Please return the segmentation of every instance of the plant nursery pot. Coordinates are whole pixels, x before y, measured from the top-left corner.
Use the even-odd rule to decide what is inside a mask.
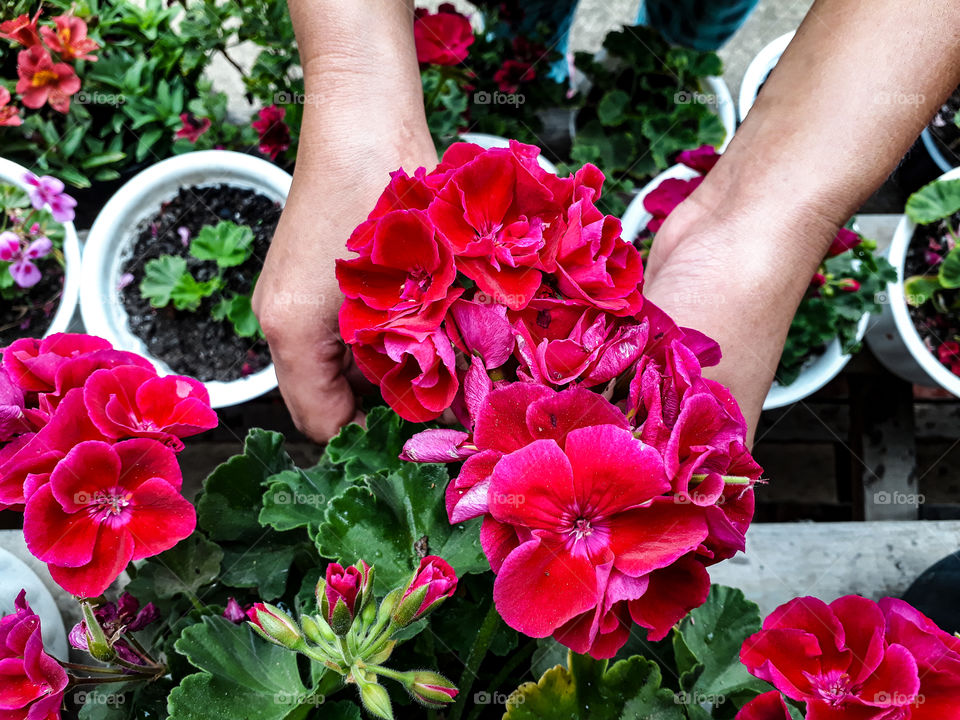
[[[942,147],[941,143],[934,136],[929,127],[925,127],[921,134],[922,145],[933,161],[942,172],[947,173],[958,166],[960,160],[956,159],[951,159],[946,148]]]
[[[822,354],[809,358],[805,363],[798,378],[791,385],[784,386],[774,381],[763,404],[763,410],[771,410],[797,402],[816,392],[838,375],[852,357],[848,354],[843,354],[840,340],[836,338],[827,345]],[[633,243],[645,228],[651,217],[643,205],[645,197],[664,180],[672,178],[688,180],[698,176],[696,171],[686,166],[677,164],[666,170],[645,185],[631,202],[622,218],[623,237]],[[858,326],[858,338],[862,338],[866,332],[870,315],[864,315]]]
[[[32,563],[42,568],[43,564],[32,558],[27,550],[19,530],[0,531],[0,575],[3,579],[0,589],[0,617],[14,612],[14,602],[21,590],[26,590],[26,600],[32,609],[40,618],[42,635],[45,649],[59,659],[68,660],[67,634],[63,617],[54,596],[38,574],[23,560],[28,557]],[[64,594],[63,600],[75,604],[71,596]]]
[[[475,144],[485,149],[498,148],[509,148],[510,140],[504,137],[483,133],[464,133],[460,135],[460,141]],[[557,173],[557,168],[552,162],[544,157],[542,151],[538,157],[538,161],[541,167],[548,172],[555,174]]]
[[[64,230],[63,253],[65,261],[63,290],[58,307],[43,335],[49,335],[67,331],[71,323],[77,306],[80,288],[81,268],[81,254],[79,242],[74,223],[63,223]],[[28,170],[18,164],[0,157],[0,183],[18,186],[26,190],[27,186],[23,179]]]
[[[88,236],[83,259],[83,272],[87,280],[80,294],[81,313],[87,332],[106,338],[118,348],[140,354],[151,360],[161,374],[172,373],[168,365],[151,355],[142,339],[132,332],[120,291],[120,278],[137,238],[139,225],[152,217],[183,188],[223,185],[252,190],[280,203],[286,200],[292,177],[276,165],[256,157],[229,151],[212,150],[188,153],[161,161],[138,174],[117,191],[100,212]],[[220,408],[248,401],[274,389],[278,385],[274,365],[235,380],[205,382],[213,407]]]
[[[777,38],[765,46],[754,58],[747,67],[741,83],[738,101],[738,111],[740,122],[743,122],[748,112],[755,102],[761,88],[766,81],[770,73],[795,35],[795,31],[791,31]]]
[[[937,359],[924,343],[911,318],[906,301],[904,287],[906,257],[917,226],[909,217],[904,216],[898,226],[888,251],[888,260],[897,270],[897,279],[889,284],[882,314],[867,336],[867,341],[878,360],[890,371],[909,382],[930,386],[939,386],[960,398],[960,377],[955,375]],[[960,179],[960,168],[956,168],[940,176],[943,180]]]

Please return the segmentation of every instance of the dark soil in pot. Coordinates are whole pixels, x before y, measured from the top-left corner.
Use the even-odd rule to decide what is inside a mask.
[[[0,348],[5,347],[17,339],[29,337],[40,337],[45,333],[59,306],[65,277],[64,269],[55,263],[42,263],[43,278],[22,297],[12,300],[0,299]]]
[[[929,254],[934,253],[939,256],[945,256],[948,251],[946,224],[942,220],[939,223],[917,227],[907,251],[903,277],[908,278],[915,275],[937,274],[936,264],[930,262]],[[908,306],[911,318],[921,338],[936,358],[936,349],[944,342],[960,339],[960,317],[939,313],[930,301],[919,307]],[[960,290],[940,292],[948,306],[953,304],[960,295]],[[960,221],[960,212],[949,220],[954,228]]]
[[[957,122],[960,111],[960,87],[942,106],[931,122],[929,127],[932,134],[949,162],[955,166],[960,165],[960,126]]]
[[[139,227],[133,249],[122,270],[134,277],[120,292],[132,332],[144,341],[150,354],[166,363],[174,372],[194,377],[202,381],[232,381],[264,369],[272,362],[266,342],[261,339],[238,337],[229,321],[216,321],[211,316],[211,308],[223,297],[218,293],[203,300],[197,312],[177,311],[172,305],[159,309],[152,307],[149,301],[141,296],[139,287],[144,275],[144,266],[150,260],[165,255],[181,256],[187,260],[187,267],[199,282],[210,279],[215,274],[215,263],[192,258],[178,231],[184,226],[192,239],[206,226],[214,226],[224,220],[251,227],[254,233],[253,254],[244,264],[224,270],[224,276],[228,292],[247,294],[253,289],[282,210],[280,204],[254,190],[218,185],[182,189],[175,198],[161,207],[159,213]]]

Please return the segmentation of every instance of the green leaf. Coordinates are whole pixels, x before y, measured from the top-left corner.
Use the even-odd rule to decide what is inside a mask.
[[[210,296],[221,287],[222,281],[216,277],[204,282],[198,282],[189,272],[180,277],[178,281],[171,290],[170,297],[176,309],[193,312],[198,309],[202,300]]]
[[[674,693],[661,687],[662,678],[660,669],[656,663],[637,656],[610,665],[606,660],[599,661],[569,653],[568,667],[557,667],[547,671],[537,683],[524,683],[508,699],[504,720],[565,720],[585,718],[592,720],[685,720],[685,713],[677,702]]]
[[[939,276],[914,276],[907,278],[904,282],[904,292],[907,303],[912,306],[918,307],[924,304],[932,298],[935,293],[942,289],[941,282]]]
[[[323,523],[315,536],[320,555],[351,564],[362,558],[377,567],[376,580],[378,592],[385,592],[407,580],[423,556],[434,553],[448,561],[460,575],[488,570],[488,565],[480,548],[478,519],[456,526],[449,525],[444,499],[448,476],[445,466],[408,463],[397,472],[368,477],[368,487],[352,486],[329,503]]]
[[[151,149],[162,136],[165,132],[164,129],[155,129],[147,132],[140,136],[135,153],[135,157],[138,162],[144,160]]]
[[[183,257],[163,256],[148,261],[145,265],[145,274],[140,286],[141,295],[150,301],[152,307],[161,308],[166,306],[170,303],[172,294],[184,275],[187,274],[186,261]]]
[[[960,288],[960,246],[956,247],[947,254],[940,266],[938,274],[940,284],[945,288],[952,289]]]
[[[269,478],[269,487],[263,495],[262,508],[259,514],[259,523],[263,526],[270,526],[279,531],[289,531],[300,527],[317,526],[322,523],[327,503],[348,487],[342,467],[333,465],[326,457],[317,466],[306,470],[300,469],[287,470]]]
[[[960,179],[952,180],[936,180],[912,194],[908,199],[906,205],[906,213],[916,224],[929,224],[941,219],[949,218],[960,210]]]
[[[751,675],[740,661],[740,651],[744,641],[761,628],[760,611],[756,604],[748,601],[740,590],[714,585],[704,605],[692,611],[673,631],[673,646],[682,689],[699,702],[702,698],[711,699],[747,699],[770,689],[769,685]]]
[[[205,226],[191,243],[190,248],[190,254],[200,260],[215,261],[220,268],[237,266],[246,261],[252,253],[252,245],[254,237],[252,229],[246,226],[241,226],[229,221],[223,221],[214,226]]]
[[[226,585],[237,588],[257,588],[260,599],[270,601],[277,599],[284,593],[290,568],[301,544],[295,541],[293,544],[280,544],[276,542],[266,542],[261,545],[233,550],[225,550],[221,580]]]
[[[235,334],[240,337],[247,337],[262,336],[262,330],[258,320],[252,308],[251,295],[237,295],[226,301],[223,306],[215,309],[215,319],[227,319],[233,324]],[[222,313],[221,317],[216,316]]]
[[[216,580],[220,573],[223,552],[220,547],[206,538],[200,532],[196,532],[173,548],[147,560],[138,569],[135,577],[128,586],[128,590],[137,597],[148,597],[169,598],[179,594],[195,596],[200,588]]]
[[[349,424],[328,444],[326,454],[335,464],[343,464],[346,478],[351,481],[359,480],[369,475],[398,469],[406,464],[399,457],[404,444],[418,429],[415,425],[405,422],[393,411],[385,407],[375,407],[368,413],[365,428],[357,424]]]
[[[119,162],[127,158],[124,152],[107,152],[89,156],[81,163],[81,168],[88,169]]]
[[[630,94],[618,89],[607,92],[601,100],[597,108],[597,115],[603,125],[608,126],[615,126],[621,124],[625,119],[624,111],[628,108],[630,101]]]
[[[317,704],[301,681],[297,664],[297,654],[268,642],[257,636],[246,624],[236,625],[220,617],[208,616],[201,622],[185,628],[174,647],[202,672],[187,676],[170,694],[167,708],[171,720],[210,720],[244,718],[250,720],[280,720],[299,707]]]
[[[214,540],[229,541],[259,537],[263,531],[258,519],[262,506],[262,499],[267,478],[295,467],[293,462],[283,448],[284,438],[282,434],[255,428],[249,431],[245,441],[243,453],[235,456],[218,466],[205,480],[203,493],[197,502],[198,525]]]

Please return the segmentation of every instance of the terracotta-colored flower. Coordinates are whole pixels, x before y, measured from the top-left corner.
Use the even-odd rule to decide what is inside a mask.
[[[19,79],[16,88],[24,106],[35,110],[47,103],[55,110],[61,113],[69,112],[70,97],[80,90],[81,83],[73,68],[64,62],[54,62],[49,53],[42,45],[35,45],[18,53],[18,69]]]
[[[0,38],[8,39],[18,43],[23,46],[29,48],[40,44],[41,42],[38,32],[37,23],[42,10],[41,6],[32,18],[28,14],[23,14],[15,18],[0,23]]]
[[[9,127],[22,125],[23,121],[19,113],[19,108],[9,104],[11,100],[11,95],[5,86],[0,85],[0,127]]]
[[[62,15],[53,18],[56,29],[45,26],[40,27],[40,32],[48,47],[53,51],[59,54],[62,60],[81,60],[96,61],[98,57],[89,54],[99,49],[99,44],[87,37],[88,29],[86,22],[82,19],[73,15]]]

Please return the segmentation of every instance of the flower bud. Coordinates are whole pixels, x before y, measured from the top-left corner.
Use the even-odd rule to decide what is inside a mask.
[[[327,566],[325,579],[319,582],[316,589],[317,603],[321,613],[335,633],[342,637],[348,633],[356,615],[369,601],[372,597],[373,568],[361,560],[357,565],[344,568],[339,563],[332,563]]]
[[[857,280],[850,278],[845,278],[840,280],[837,284],[840,289],[845,292],[855,292],[859,290],[861,286]]]
[[[426,615],[444,600],[454,594],[457,584],[457,577],[451,566],[441,558],[434,556],[427,556],[421,560],[420,565],[403,594],[393,614],[393,621],[399,627],[404,627]]]
[[[817,272],[813,276],[810,282],[810,287],[818,288],[824,286],[826,282],[826,278],[824,274]]]
[[[367,711],[372,715],[387,720],[393,720],[392,708],[388,693],[384,687],[376,682],[360,677],[358,672],[354,678],[359,688],[362,702]]]
[[[242,608],[236,599],[229,596],[228,601],[223,613],[223,617],[233,623],[238,624],[242,623],[246,619],[246,615]]]
[[[106,636],[95,615],[93,608],[87,601],[81,604],[83,620],[83,626],[85,631],[86,649],[92,657],[102,662],[110,662],[116,657],[116,653]]]
[[[313,616],[305,615],[301,617],[301,626],[306,637],[316,644],[335,643],[336,639],[336,635],[322,617],[318,616]]]
[[[441,708],[454,701],[459,691],[454,684],[438,673],[432,671],[420,670],[409,674],[410,679],[409,683],[405,683],[406,688],[413,698],[424,705],[431,708]]]
[[[296,649],[303,645],[303,636],[299,627],[292,618],[274,605],[263,603],[256,603],[247,613],[250,625],[264,638],[279,645],[292,649]]]

